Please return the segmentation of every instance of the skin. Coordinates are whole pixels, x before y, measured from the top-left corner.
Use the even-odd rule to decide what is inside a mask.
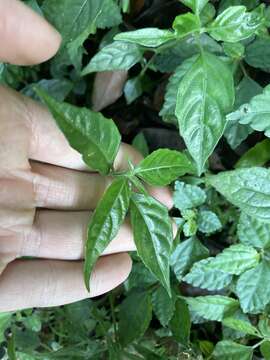
[[[99,295],[111,290],[123,282],[128,276],[131,269],[131,260],[126,252],[135,250],[129,222],[125,222],[116,238],[112,242],[98,261],[90,280],[90,294],[86,291],[83,281],[83,270],[84,244],[87,226],[91,213],[111,180],[91,172],[83,163],[80,155],[70,147],[49,113],[43,106],[5,87],[0,87],[0,294],[0,312],[9,311],[32,307],[44,307],[60,305]],[[31,65],[40,63],[49,59],[57,52],[61,42],[61,36],[53,27],[18,0],[0,0],[0,61],[21,65]],[[128,157],[136,164],[142,158],[130,145],[122,144],[115,162],[115,169],[126,169]],[[171,195],[168,189],[151,188],[149,192],[168,207],[172,205]],[[30,255],[34,260],[19,259]]]

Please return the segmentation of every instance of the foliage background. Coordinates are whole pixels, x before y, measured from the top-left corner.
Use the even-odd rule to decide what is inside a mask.
[[[0,358],[27,360],[38,359],[175,359],[270,359],[269,290],[270,271],[269,258],[269,223],[260,221],[270,217],[267,203],[270,190],[268,168],[270,143],[269,139],[270,103],[269,89],[265,88],[263,98],[255,98],[269,83],[270,62],[269,11],[267,2],[255,0],[232,0],[208,1],[128,0],[46,0],[42,1],[28,0],[27,4],[44,16],[61,31],[63,42],[61,49],[55,58],[44,64],[29,68],[0,64],[0,81],[36,99],[33,87],[37,84],[58,100],[91,108],[114,120],[125,142],[132,143],[145,155],[159,148],[167,148],[181,151],[185,150],[185,142],[179,134],[175,110],[178,87],[188,71],[199,51],[193,35],[194,23],[177,23],[174,28],[187,33],[171,46],[158,46],[154,54],[149,45],[144,50],[136,45],[119,45],[118,53],[120,58],[118,64],[99,58],[95,63],[93,56],[113,42],[114,36],[123,31],[152,27],[163,29],[170,29],[176,15],[185,15],[193,3],[206,5],[200,17],[205,26],[230,6],[244,5],[249,12],[260,17],[259,25],[249,35],[239,26],[245,22],[239,13],[230,21],[236,24],[233,29],[220,35],[214,32],[200,35],[200,42],[203,49],[223,60],[233,74],[235,87],[235,100],[232,108],[225,111],[231,121],[220,135],[216,135],[215,148],[205,138],[205,148],[209,145],[211,156],[206,164],[208,174],[220,174],[207,180],[196,175],[185,176],[174,184],[174,197],[175,209],[170,213],[176,220],[179,229],[171,259],[172,298],[171,299],[136,254],[132,254],[134,262],[132,273],[124,285],[101,297],[53,309],[29,309],[15,314],[0,314]],[[253,193],[244,193],[244,201],[239,194],[251,182],[261,194],[260,200],[256,199],[257,212],[251,212],[247,199],[254,197]],[[200,173],[204,171],[205,163],[205,159],[196,162]],[[222,74],[217,63],[216,92]],[[194,146],[185,139],[189,152],[194,155]],[[120,59],[129,52],[130,64]],[[102,72],[111,66],[112,73]],[[226,172],[236,168],[237,172]],[[253,115],[248,117],[250,108]]]

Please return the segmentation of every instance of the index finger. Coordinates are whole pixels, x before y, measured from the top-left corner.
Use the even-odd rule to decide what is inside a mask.
[[[54,56],[60,46],[61,38],[60,34],[44,19],[20,1],[16,0],[0,0],[0,41],[1,45],[0,50],[0,61],[11,63],[17,65],[31,65],[43,62]]]

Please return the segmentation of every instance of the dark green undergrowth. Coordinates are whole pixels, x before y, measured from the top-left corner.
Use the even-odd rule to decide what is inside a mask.
[[[45,104],[72,146],[81,153],[86,165],[104,175],[110,175],[114,180],[106,191],[89,223],[84,274],[86,286],[97,259],[117,233],[126,216],[130,216],[137,252],[132,253],[133,267],[128,280],[115,290],[98,298],[50,309],[33,309],[0,315],[0,358],[25,360],[40,359],[108,359],[112,360],[201,359],[233,360],[270,359],[270,171],[268,166],[270,157],[270,39],[268,28],[270,24],[270,8],[267,1],[251,0],[183,0],[179,1],[159,0],[27,0],[28,5],[45,17],[61,32],[63,40],[58,54],[49,62],[33,67],[20,67],[0,63],[0,81]],[[126,172],[116,172],[113,165],[121,140],[134,145],[145,158],[137,165],[130,163]],[[146,186],[172,186],[174,207],[170,210],[149,195]],[[119,95],[114,97],[115,89],[104,75],[108,70]],[[174,240],[170,218],[174,219],[178,230]],[[114,74],[121,74],[122,83],[118,78]]]

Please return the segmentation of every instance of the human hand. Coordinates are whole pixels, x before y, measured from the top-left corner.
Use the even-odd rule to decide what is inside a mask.
[[[82,260],[84,253],[84,243],[90,213],[95,207],[110,180],[95,173],[90,173],[82,161],[80,155],[70,147],[49,113],[43,106],[5,87],[0,87],[0,274],[0,311],[10,311],[30,307],[38,307],[60,305],[89,297],[84,285]],[[17,0],[0,0],[0,60],[22,65],[31,65],[47,60],[55,54],[60,44],[60,36],[48,23]],[[98,262],[91,277],[91,296],[97,296],[114,288],[125,280],[131,270],[131,261],[126,251],[135,250],[129,225],[127,221],[122,227],[117,237],[112,242]],[[125,168],[128,157],[135,163],[140,160],[140,155],[130,146],[122,144],[115,163],[117,169]],[[171,198],[168,190],[152,189],[151,194],[167,205],[171,206]],[[25,256],[37,258],[32,260],[18,259]]]

